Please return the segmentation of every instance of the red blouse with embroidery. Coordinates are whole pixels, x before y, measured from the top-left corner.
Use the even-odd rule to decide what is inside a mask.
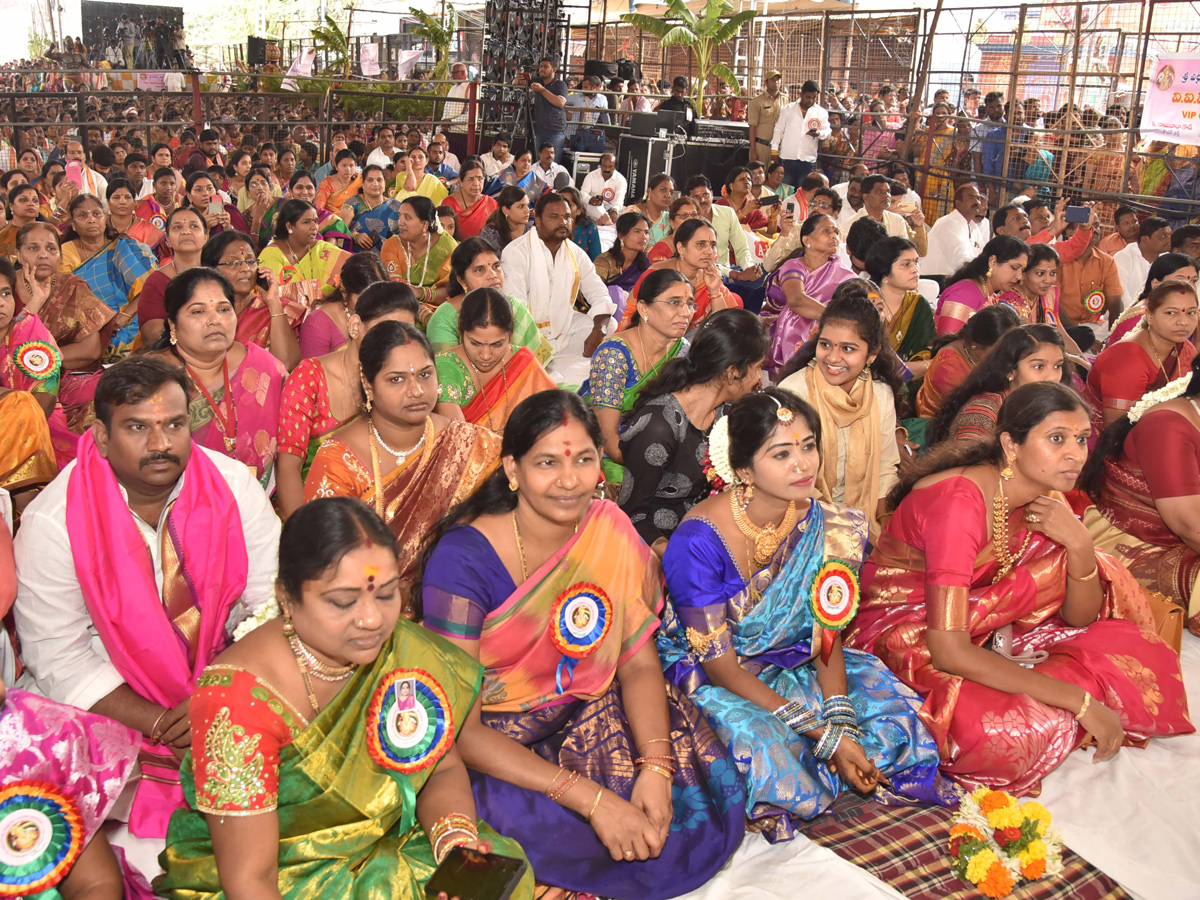
[[[303,460],[309,458],[311,441],[315,438],[324,437],[342,423],[332,415],[324,369],[317,358],[309,358],[301,361],[288,377],[281,396],[278,438],[278,451],[299,457]]]
[[[277,809],[280,749],[292,741],[308,724],[306,719],[270,685],[245,670],[231,666],[209,666],[200,677],[190,705],[192,728],[192,748],[197,811],[224,816],[243,816],[268,812]]]

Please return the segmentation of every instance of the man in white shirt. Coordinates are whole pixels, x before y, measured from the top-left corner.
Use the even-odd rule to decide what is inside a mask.
[[[798,189],[803,179],[815,166],[821,140],[827,139],[832,134],[827,110],[816,103],[820,87],[812,80],[803,83],[799,99],[784,106],[775,125],[771,146],[772,153],[777,153],[785,168],[784,181]]]
[[[124,163],[124,171],[133,187],[134,201],[139,202],[154,193],[152,180],[145,178],[149,160],[142,154],[137,152],[131,152],[126,157]]]
[[[573,225],[569,206],[565,198],[556,193],[546,193],[539,198],[535,208],[535,228],[506,245],[501,257],[506,293],[528,304],[538,327],[554,348],[551,374],[558,380],[566,381],[569,374],[587,370],[587,360],[602,340],[616,307],[586,252],[570,240]],[[576,299],[581,293],[588,306],[587,314],[575,310]]]
[[[754,262],[747,240],[746,233],[731,206],[714,206],[711,183],[706,176],[699,174],[688,179],[685,185],[686,194],[696,203],[700,216],[712,225],[716,234],[718,256],[717,265],[723,275],[737,281],[754,281],[761,276],[761,270]],[[742,268],[743,272],[730,272],[731,255],[736,264]]]
[[[549,190],[554,190],[555,180],[559,173],[569,174],[567,169],[555,161],[554,146],[548,142],[544,142],[538,149],[538,161],[533,165],[531,170],[535,175],[545,186]]]
[[[1131,305],[1142,293],[1152,263],[1163,253],[1170,249],[1172,229],[1167,220],[1157,216],[1151,216],[1141,222],[1138,240],[1112,255],[1121,282],[1125,308]]]
[[[921,275],[949,276],[968,261],[975,258],[983,248],[984,240],[979,226],[975,220],[975,211],[980,198],[980,192],[974,184],[963,184],[955,192],[952,211],[938,219],[929,230],[927,252],[921,263]]]
[[[465,134],[468,123],[469,109],[467,102],[446,102],[443,115],[448,121],[447,129],[457,134]],[[455,62],[450,69],[450,77],[455,82],[448,90],[446,97],[465,101],[468,97],[470,85],[468,66],[462,62]]]
[[[627,182],[624,176],[616,170],[614,154],[604,153],[600,159],[599,169],[594,169],[585,177],[580,190],[589,217],[599,225],[613,225],[615,216],[614,212],[624,208],[627,189]]]
[[[876,174],[868,176],[862,181],[861,187],[863,202],[863,208],[849,219],[842,231],[843,241],[852,223],[860,218],[867,216],[884,225],[889,236],[905,238],[913,241],[920,255],[927,251],[926,236],[923,214],[919,209],[912,214],[915,225],[910,227],[903,217],[889,210],[891,199],[890,180],[885,176]]]
[[[367,157],[366,165],[377,165],[386,170],[392,164],[397,149],[395,143],[395,129],[388,125],[382,125],[377,132],[377,145]]]
[[[509,151],[510,143],[508,135],[500,134],[495,137],[491,150],[479,157],[489,179],[494,178],[504,169],[512,164],[513,159]]]
[[[281,526],[254,474],[240,462],[192,443],[188,415],[188,381],[180,369],[154,358],[131,357],[105,370],[95,392],[96,422],[81,440],[78,457],[26,508],[14,546],[19,589],[13,611],[27,673],[21,685],[63,703],[108,716],[145,735],[141,778],[130,784],[129,825],[135,865],[152,877],[171,811],[183,805],[177,763],[190,747],[188,703],[198,674],[232,640],[232,628],[272,601]]]
[[[600,92],[604,82],[597,76],[589,76],[583,81],[580,106],[584,111],[575,113],[580,122],[574,142],[574,149],[578,152],[603,152],[606,143],[604,132],[595,126],[609,124],[609,117],[606,111],[608,107],[607,97]]]
[[[95,195],[100,201],[103,208],[107,211],[107,200],[105,195],[107,188],[107,179],[87,165],[83,145],[79,141],[73,140],[67,143],[66,152],[67,163],[78,162],[81,166],[81,184],[79,192]]]
[[[843,231],[849,227],[850,222],[857,213],[863,209],[862,183],[867,174],[854,173],[848,181],[833,186],[831,190],[842,199],[842,206],[837,216],[838,229]]]

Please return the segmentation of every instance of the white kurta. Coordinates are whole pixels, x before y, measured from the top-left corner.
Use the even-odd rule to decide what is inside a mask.
[[[565,240],[553,257],[535,229],[531,229],[525,235],[510,242],[504,249],[501,259],[506,289],[509,294],[528,303],[538,327],[554,348],[556,357],[566,354],[582,356],[584,344],[596,318],[601,315],[611,316],[617,309],[603,281],[596,273],[593,263],[583,249],[569,240]],[[591,306],[587,315],[574,310],[576,295],[581,292]]]
[[[611,177],[605,179],[601,170],[597,168],[589,172],[585,178],[580,189],[588,216],[595,221],[606,213],[618,211],[625,208],[625,201],[627,190],[627,181],[621,173],[614,171]],[[602,200],[601,205],[591,205],[590,200],[598,195]]]

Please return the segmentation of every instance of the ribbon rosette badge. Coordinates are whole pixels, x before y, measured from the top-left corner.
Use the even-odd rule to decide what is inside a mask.
[[[40,893],[54,887],[65,877],[83,849],[83,829],[81,817],[74,801],[50,784],[20,780],[0,789],[0,897],[14,897]]]
[[[615,197],[615,193],[614,189],[610,187],[605,187],[601,194],[603,201],[610,203],[614,201]]]
[[[820,130],[820,119],[815,117],[814,117],[807,121],[807,126],[808,130]]]
[[[20,344],[14,354],[14,360],[18,368],[29,377],[39,380],[45,380],[51,377],[61,364],[61,354],[54,345],[42,340],[32,340]]]
[[[1096,290],[1089,293],[1084,299],[1083,304],[1088,313],[1097,314],[1105,310],[1106,302],[1105,294],[1100,290]]]
[[[418,669],[409,670],[397,669],[385,676],[373,696],[367,715],[367,740],[369,753],[380,766],[406,774],[410,774],[435,764],[451,746],[454,733],[453,712],[444,690],[429,673]]]
[[[554,645],[563,656],[556,671],[556,689],[561,695],[571,683],[573,670],[577,662],[597,651],[611,627],[613,616],[613,603],[602,588],[590,583],[579,583],[568,588],[555,600],[551,616],[551,634]],[[563,683],[564,671],[567,677],[566,687]]]
[[[828,560],[814,576],[811,592],[811,600],[815,620],[823,628],[821,653],[823,662],[827,663],[832,649],[835,635],[849,624],[857,610],[860,597],[860,588],[857,574],[851,566],[839,560]]]

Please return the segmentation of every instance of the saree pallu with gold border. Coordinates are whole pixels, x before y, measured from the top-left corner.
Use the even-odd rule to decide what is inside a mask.
[[[822,628],[815,622],[811,597],[820,568],[833,559],[858,569],[868,529],[860,511],[817,500],[764,567],[745,580],[716,527],[706,519],[688,519],[676,530],[664,560],[670,598],[656,642],[668,678],[701,707],[735,761],[748,787],[746,814],[759,822],[768,841],[789,840],[794,836],[793,818],[808,819],[823,813],[847,785],[812,754],[813,742],[794,733],[769,710],[709,681],[702,663],[734,652],[740,666],[789,701],[800,701],[819,715],[824,697],[812,657],[823,641]],[[921,699],[868,653],[843,650],[848,693],[856,710],[864,752],[891,781],[891,789],[880,787],[874,796],[883,803],[951,802],[949,787],[938,778],[938,748],[918,717]]]
[[[454,351],[437,353],[435,360],[439,384],[439,399],[459,406],[467,422],[485,427],[498,434],[502,434],[510,413],[521,401],[538,392],[555,389],[557,385],[527,347],[516,347],[512,356],[481,390],[476,390],[474,377],[460,354]]]
[[[247,805],[257,806],[250,790],[278,785],[262,809],[274,807],[279,829],[278,886],[286,900],[324,900],[334,898],[425,900],[424,886],[436,868],[429,839],[416,818],[416,797],[435,770],[436,757],[409,775],[382,767],[368,748],[372,701],[399,679],[416,678],[423,707],[432,704],[448,719],[452,744],[479,691],[479,667],[462,651],[402,619],[373,664],[361,667],[327,707],[278,750],[276,771],[269,772],[257,738],[229,721],[238,711],[232,696],[215,718],[194,724],[215,739],[204,744],[225,748],[224,759],[205,760],[208,779],[196,779],[196,761],[190,753],[181,766],[181,779],[188,806],[172,815],[165,850],[159,857],[166,874],[155,880],[155,894],[170,900],[188,900],[224,896],[206,818],[196,807],[212,801],[215,786],[231,801],[240,787]],[[197,693],[221,691],[232,683],[229,667],[216,666],[201,676]],[[520,846],[480,823],[480,836],[488,838],[497,854],[523,858]],[[281,714],[289,709],[264,687],[256,686],[250,695]],[[522,900],[532,898],[533,876],[529,869],[512,897]],[[442,723],[427,709],[423,727],[434,730]],[[211,773],[225,774],[218,783]],[[197,708],[212,707],[201,700]]]
[[[629,800],[638,774],[633,760],[639,755],[617,677],[618,669],[652,639],[662,598],[660,566],[622,511],[612,501],[593,500],[576,534],[522,584],[517,586],[481,532],[467,526],[452,530],[439,543],[426,568],[423,593],[426,627],[463,640],[477,639],[484,669],[482,721],[554,764],[571,770]],[[736,768],[706,718],[676,687],[668,684],[666,700],[671,743],[647,752],[673,754],[678,766],[672,785],[673,819],[660,857],[644,861],[614,861],[587,822],[536,790],[523,789],[494,777],[471,772],[479,812],[500,832],[516,838],[528,852],[539,882],[619,900],[663,900],[694,890],[708,881],[737,849],[745,833],[745,789]],[[555,643],[556,634],[584,647],[582,658],[566,658]]]
[[[1046,651],[1050,656],[1032,668],[1040,674],[1076,685],[1103,701],[1119,715],[1129,743],[1139,744],[1152,736],[1194,732],[1190,721],[1178,657],[1156,633],[1147,599],[1129,571],[1102,551],[1095,554],[1105,597],[1098,621],[1084,628],[1068,626],[1058,614],[1066,594],[1066,549],[1035,532],[1013,571],[993,585],[998,566],[990,542],[976,555],[969,588],[943,585],[944,571],[926,572],[925,545],[939,536],[915,531],[913,521],[929,526],[929,519],[903,515],[904,504],[914,503],[964,533],[987,524],[955,522],[956,509],[936,483],[906,497],[863,569],[863,603],[847,632],[846,644],[874,653],[924,699],[920,714],[941,749],[943,772],[972,787],[982,785],[1022,794],[1036,791],[1042,779],[1082,743],[1085,734],[1070,712],[1043,704],[1024,694],[1009,694],[936,669],[925,638],[928,628],[965,631],[976,646],[987,646],[998,629],[1013,625],[1013,652]],[[1016,522],[1012,542],[1019,547],[1030,533]],[[981,498],[972,514],[986,515]]]
[[[1139,469],[1108,459],[1105,464],[1105,477],[1096,506],[1088,505],[1082,511],[1082,519],[1097,546],[1119,558],[1142,586],[1165,596],[1184,611],[1189,630],[1200,635],[1200,556],[1168,528],[1158,512],[1144,473]]]

